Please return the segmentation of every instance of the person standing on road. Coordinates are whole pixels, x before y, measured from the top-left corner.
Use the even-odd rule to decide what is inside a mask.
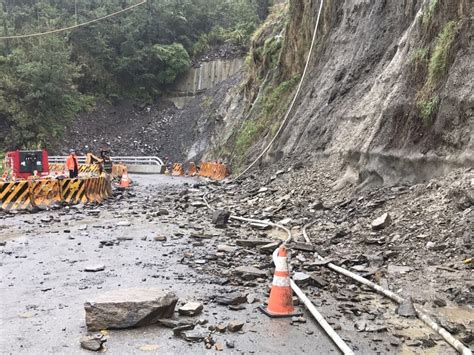
[[[109,174],[111,174],[113,169],[113,164],[111,159],[109,155],[109,149],[107,148],[102,148],[100,152],[100,154],[102,161],[102,165],[103,171],[104,171]]]
[[[66,167],[68,171],[69,169],[69,177],[72,178],[77,178],[78,176],[79,168],[78,159],[75,153],[75,149],[71,149],[69,155],[66,160]]]

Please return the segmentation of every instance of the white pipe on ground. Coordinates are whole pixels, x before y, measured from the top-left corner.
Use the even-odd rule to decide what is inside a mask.
[[[448,332],[429,317],[419,306],[414,306],[418,317],[420,319],[432,329],[442,336],[444,340],[461,354],[464,355],[472,355],[471,350],[464,346],[460,341],[456,339]],[[386,296],[398,304],[400,304],[405,301],[405,299],[389,290],[385,289],[379,285],[352,272],[331,263],[325,264],[325,266],[356,281],[357,281]],[[303,235],[307,243],[311,244],[311,241],[306,231],[315,222],[311,222],[303,227]],[[317,253],[314,254],[320,261],[326,261],[323,257]]]

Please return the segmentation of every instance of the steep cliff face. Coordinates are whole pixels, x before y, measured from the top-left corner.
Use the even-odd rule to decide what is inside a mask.
[[[472,80],[463,79],[473,74],[472,30],[470,17],[472,13],[467,1],[421,1],[351,1],[326,3],[320,41],[307,80],[302,98],[274,151],[284,153],[323,152],[327,154],[347,153],[348,162],[357,164],[359,169],[369,168],[387,179],[396,179],[399,173],[410,173],[413,163],[429,163],[428,170],[435,169],[447,162],[460,163],[472,163],[473,143],[472,138],[474,101]],[[420,177],[431,172],[419,171]]]
[[[340,156],[350,169],[375,175],[388,184],[402,180],[414,181],[442,173],[453,166],[473,164],[474,86],[473,75],[474,67],[472,19],[473,15],[472,1],[466,0],[412,0],[396,1],[352,0],[341,1],[325,0],[315,50],[300,96],[283,131],[264,160],[272,163],[285,157],[310,160],[321,155]],[[251,134],[251,143],[246,147],[245,156],[247,160],[255,156],[276,131],[296,85],[292,84],[284,91],[278,90],[282,84],[298,78],[303,69],[319,7],[319,0],[291,1],[280,16],[273,15],[273,25],[256,35],[248,63],[246,79],[238,90],[231,91],[219,107],[223,120],[212,142],[216,148],[209,155],[217,153],[234,161],[238,160],[238,150],[246,133]],[[255,56],[259,49],[265,53],[272,41],[281,41],[280,48],[272,55],[278,58],[273,66]],[[268,115],[266,100],[273,95],[277,95],[277,101]]]

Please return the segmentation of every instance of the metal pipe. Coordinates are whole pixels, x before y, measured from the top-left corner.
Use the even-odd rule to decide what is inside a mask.
[[[324,318],[318,311],[316,308],[301,290],[295,283],[293,280],[290,280],[291,287],[295,293],[299,298],[305,305],[308,310],[313,316],[319,324],[338,347],[345,355],[353,355],[354,353],[350,347],[343,341],[335,331],[327,322]]]
[[[432,329],[442,336],[444,340],[461,354],[466,355],[472,355],[471,350],[464,346],[459,340],[455,339],[452,335],[430,318],[422,308],[418,306],[414,306],[418,317],[420,319]],[[357,281],[386,296],[399,304],[403,303],[405,299],[389,290],[385,289],[379,285],[352,272],[331,263],[326,264],[326,266],[331,269],[352,279]],[[307,243],[311,243],[306,231],[306,229],[315,223],[315,221],[303,226],[303,235]],[[322,256],[315,252],[315,255],[319,260],[326,261]]]

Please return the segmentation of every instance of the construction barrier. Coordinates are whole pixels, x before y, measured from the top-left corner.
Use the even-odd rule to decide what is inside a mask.
[[[61,186],[62,198],[65,203],[69,204],[73,204],[86,203],[87,201],[86,193],[85,189],[85,185],[86,180],[84,179],[74,178],[76,179],[65,179],[61,181]]]
[[[23,210],[35,208],[46,208],[56,204],[64,203],[68,204],[91,203],[99,203],[111,196],[112,192],[111,181],[109,177],[104,176],[102,177],[82,178],[57,180],[53,179],[37,179],[25,180],[14,182],[6,182],[0,183],[0,209],[9,211],[12,210]]]
[[[173,165],[172,174],[170,175],[175,176],[183,176],[185,175],[183,166],[181,165],[183,164],[176,163]]]
[[[79,173],[86,174],[98,174],[100,173],[100,169],[99,165],[95,164],[83,164],[79,166]]]
[[[56,163],[54,164],[50,163],[49,165],[49,169],[50,173],[63,173],[66,169],[65,164],[60,164]]]
[[[30,200],[33,207],[45,208],[54,204],[62,202],[61,192],[61,188],[59,180],[33,180],[29,182]]]
[[[29,185],[28,181],[21,181],[17,182],[10,182],[0,183],[0,205],[2,210],[27,209],[30,205],[30,194]]]
[[[126,170],[127,170],[127,166],[123,164],[113,164],[112,171],[112,176],[117,177],[121,177]]]
[[[189,163],[188,173],[187,175],[192,177],[197,175],[198,173],[197,168],[194,162],[190,162],[192,163]]]
[[[230,172],[228,166],[224,164],[217,162],[202,162],[199,171],[198,175],[202,177],[207,177],[216,180],[222,180],[226,178],[226,177],[230,175]]]
[[[79,174],[84,175],[98,176],[100,173],[100,166],[97,164],[83,164],[79,166]],[[64,164],[50,163],[49,168],[50,174],[59,174],[68,173],[66,169]],[[113,164],[112,171],[112,177],[121,177],[123,173],[127,168],[124,164]]]

